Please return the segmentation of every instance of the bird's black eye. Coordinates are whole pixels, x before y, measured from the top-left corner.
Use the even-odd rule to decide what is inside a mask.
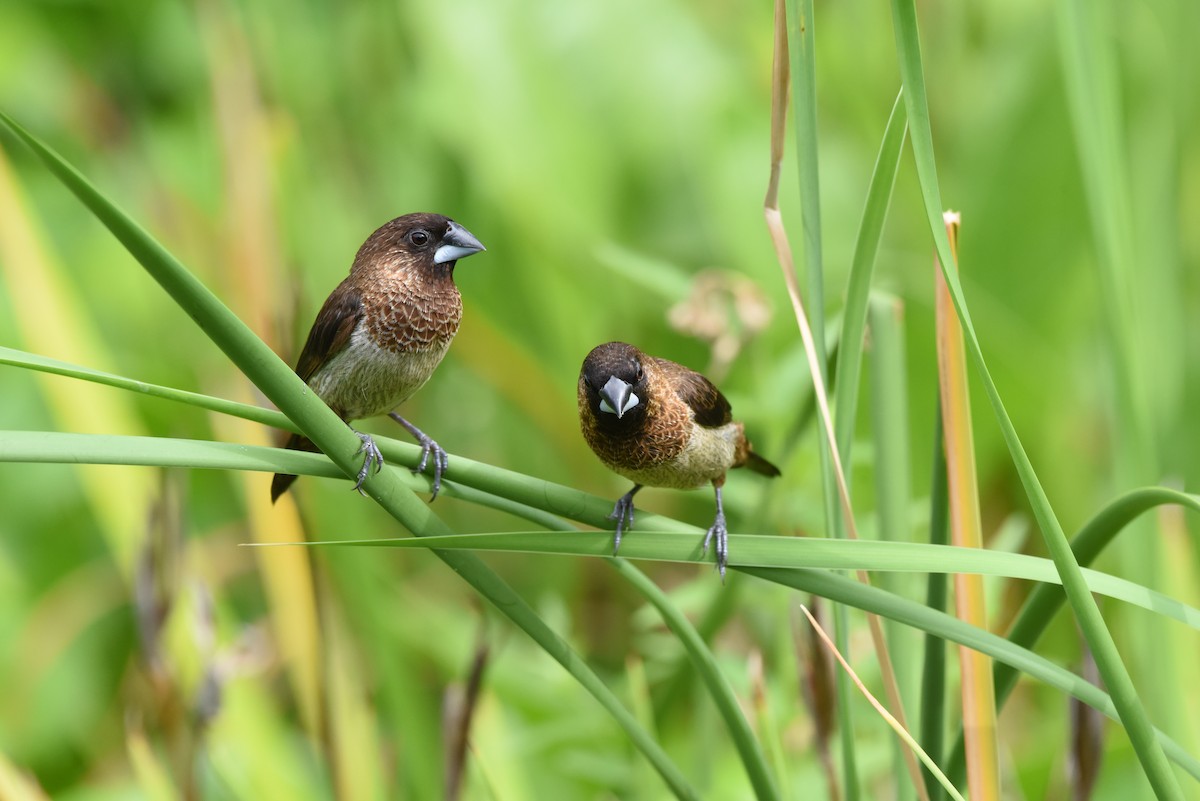
[[[423,246],[428,243],[430,236],[425,230],[417,230],[409,234],[409,241],[416,246]]]
[[[642,367],[640,364],[637,366],[636,377],[636,382],[641,382],[644,377],[644,372]]]

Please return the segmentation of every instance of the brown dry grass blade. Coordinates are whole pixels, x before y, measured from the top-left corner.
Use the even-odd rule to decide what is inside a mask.
[[[1072,697],[1070,701],[1070,746],[1068,750],[1067,777],[1072,799],[1076,801],[1088,801],[1092,796],[1103,758],[1105,718],[1100,712]],[[1081,636],[1082,658],[1081,676],[1092,684],[1100,685],[1101,681],[1098,669],[1090,650]]]
[[[983,544],[966,366],[966,357],[961,325],[954,311],[947,286],[935,256],[937,343],[939,382],[947,468],[951,539],[955,546],[982,548]],[[996,710],[991,659],[978,651],[960,646],[961,689],[968,781],[971,797],[980,801],[1001,798],[996,731]],[[959,619],[986,630],[988,624],[982,576],[973,574],[954,574],[956,612]],[[948,211],[944,216],[953,256],[956,260],[960,215]]]
[[[827,649],[831,652],[862,694],[905,744],[905,751],[913,754],[915,759],[918,754],[925,765],[935,776],[946,791],[957,801],[964,801],[962,796],[928,755],[920,747],[908,730],[872,695],[858,676],[808,609],[801,604],[800,608]]]
[[[482,623],[465,685],[452,685],[446,688],[443,703],[443,733],[446,758],[445,773],[445,798],[449,801],[456,801],[460,797],[465,772],[471,722],[478,703],[484,672],[489,659],[490,649]]]
[[[828,796],[831,801],[840,801],[841,790],[832,756],[831,745],[836,727],[836,703],[832,657],[826,649],[822,648],[815,628],[811,626],[801,627],[799,615],[793,615],[793,637],[796,649],[802,696],[813,718],[816,749],[829,790]],[[819,596],[811,596],[809,604],[812,616],[822,626],[823,614]]]

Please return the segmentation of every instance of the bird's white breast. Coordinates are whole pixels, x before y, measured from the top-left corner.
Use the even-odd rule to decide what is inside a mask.
[[[693,422],[687,442],[682,450],[675,456],[662,462],[635,469],[626,468],[613,464],[608,464],[611,469],[636,483],[654,487],[685,489],[701,487],[724,475],[734,464],[736,443],[740,433],[736,421],[717,428],[706,428]]]
[[[317,395],[333,408],[341,410],[348,421],[387,413],[405,401],[426,383],[447,352],[451,340],[434,340],[428,347],[404,352],[379,347],[360,322],[353,332],[347,345],[313,376],[309,384]]]

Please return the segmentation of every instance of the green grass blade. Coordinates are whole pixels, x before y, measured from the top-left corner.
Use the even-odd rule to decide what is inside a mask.
[[[1131,194],[1127,173],[1127,150],[1121,134],[1122,115],[1116,103],[1120,93],[1109,47],[1111,34],[1100,22],[1105,10],[1082,0],[1064,0],[1058,3],[1060,41],[1066,89],[1093,234],[1097,248],[1100,286],[1115,364],[1116,403],[1120,425],[1115,428],[1123,458],[1118,467],[1124,474],[1142,478],[1154,467],[1152,427],[1143,382],[1140,378],[1135,340],[1134,311],[1137,278],[1129,273],[1130,269],[1146,270],[1155,267],[1135,259],[1132,211],[1128,202]]]
[[[907,129],[907,118],[901,90],[897,97],[886,126],[868,188],[867,198],[855,243],[839,340],[841,346],[838,361],[838,383],[835,401],[835,434],[843,464],[849,465],[856,405],[857,406],[869,295],[876,257],[894,186]]]
[[[779,799],[779,793],[766,762],[765,757],[733,690],[720,670],[714,655],[689,620],[646,575],[622,558],[610,558],[610,561],[620,574],[636,588],[658,611],[667,625],[687,651],[700,678],[704,682],[728,729],[752,784],[757,799]],[[607,551],[611,547],[611,536],[607,533],[601,533]]]
[[[876,293],[871,296],[868,312],[871,341],[870,384],[871,440],[873,444],[877,531],[878,539],[894,542],[912,541],[911,522],[912,482],[910,473],[907,368],[905,360],[904,307],[900,299]],[[900,693],[906,709],[917,708],[920,646],[919,632],[890,620],[886,624],[887,639]],[[879,577],[880,587],[906,597],[916,597],[917,575],[887,573]],[[942,781],[923,766],[927,792],[937,793]],[[900,787],[898,801],[913,797],[912,787]],[[925,746],[940,759],[941,749]],[[920,724],[915,719],[911,723],[915,731]],[[898,762],[895,769],[898,773],[904,766]]]
[[[1198,509],[1196,497],[1167,488],[1151,487],[1131,491],[1113,501],[1087,522],[1072,539],[1072,548],[1081,565],[1089,565],[1123,531],[1138,531],[1129,525],[1143,514],[1157,507],[1171,504]],[[1009,641],[1021,647],[1032,649],[1066,599],[1059,588],[1049,584],[1037,586],[1027,599],[1007,636]],[[996,664],[994,671],[994,684],[998,710],[1003,707],[1019,677],[1017,671],[1007,664]],[[960,733],[947,764],[947,772],[952,778],[960,774],[964,766],[963,741]]]
[[[1117,709],[1111,697],[1092,684],[1031,651],[1016,646],[1004,638],[973,626],[945,613],[826,571],[761,568],[744,568],[743,572],[763,579],[891,618],[984,653],[1078,699],[1115,720],[1119,720]],[[1200,782],[1200,760],[1186,752],[1171,737],[1152,728],[1156,742],[1174,762]]]
[[[825,362],[823,251],[820,200],[817,118],[814,15],[812,0],[789,0],[788,7],[791,83],[793,98],[792,104],[796,133],[798,179],[801,206],[803,262],[807,272],[809,291],[808,310],[823,380],[827,383],[828,373]]]
[[[800,197],[803,262],[808,281],[807,310],[820,383],[829,386],[829,371],[825,339],[822,236],[820,204],[816,85],[815,26],[813,0],[786,0],[787,40],[789,48],[790,88],[795,129],[799,193]],[[841,747],[843,790],[848,801],[856,801],[860,794],[856,762],[856,747],[850,713],[852,694],[851,682],[839,671],[835,678]],[[834,469],[829,449],[837,444],[829,442],[825,426],[817,425],[817,440],[821,471],[825,517],[831,531],[842,537]],[[834,604],[831,610],[834,623],[834,638],[838,651],[849,651],[849,621],[845,609]]]
[[[923,74],[914,0],[891,0],[902,81],[908,108],[913,151],[928,221],[945,279],[963,328],[967,348],[977,368],[1044,539],[1063,580],[1066,592],[1104,681],[1109,688],[1118,713],[1153,789],[1160,798],[1182,799],[1180,787],[1153,732],[1152,724],[1099,610],[1088,590],[1080,569],[989,372],[959,283],[943,221],[925,84]]]
[[[0,460],[53,462],[86,459],[101,463],[150,464],[204,466],[232,469],[276,469],[262,466],[265,458],[293,459],[284,466],[302,472],[338,476],[338,472],[322,456],[216,443],[86,435],[4,432],[0,437]],[[919,569],[932,563],[927,550],[912,556],[906,562],[902,552],[919,546],[901,544],[900,553],[886,543],[809,540],[733,535],[737,540],[737,556],[755,555],[756,539],[794,547],[801,545],[815,546],[815,553],[805,553],[795,561],[802,564],[827,564],[843,568],[885,568],[907,567]],[[1131,494],[1110,506],[1080,534],[1079,541],[1096,550],[1131,518],[1157,504],[1175,503],[1200,511],[1200,499],[1170,490],[1153,488]],[[1023,663],[980,645],[980,641],[953,636],[948,629],[928,627],[913,621],[939,615],[955,624],[962,623],[942,613],[900,598],[895,606],[906,611],[904,615],[889,614],[876,607],[863,607],[976,648],[1047,681],[1044,673],[1027,670]],[[638,531],[625,543],[627,550],[646,551],[653,558],[696,559],[694,536],[689,543],[672,534]],[[555,545],[542,551],[607,557],[611,541],[607,532],[589,532],[564,536],[558,533]],[[1057,574],[1047,562],[1011,554],[1018,562],[1041,563],[1042,569],[1013,570],[1011,564],[998,573],[1015,577],[1053,579]],[[831,560],[829,551],[883,548],[869,559]],[[444,545],[476,538],[504,536],[536,537],[540,534],[462,535],[438,541]],[[110,441],[132,440],[137,453],[122,455]],[[814,571],[771,568],[773,576],[810,575]],[[825,585],[796,584],[789,578],[788,585],[820,593],[829,590]],[[1144,605],[1158,609],[1178,605],[1169,599],[1154,599]],[[975,570],[978,564],[946,564],[946,570]],[[977,560],[980,554],[972,549],[961,549],[963,557]],[[767,569],[747,567],[742,571],[761,576]],[[856,588],[862,585],[843,578],[838,586]],[[1187,766],[1186,755],[1173,752],[1171,758]],[[401,540],[396,543],[402,547],[424,544],[413,540]],[[778,552],[762,560],[772,564],[780,564]],[[647,513],[654,525],[671,521]],[[176,458],[181,441],[187,448],[184,458]],[[676,522],[676,528],[697,533],[697,529]],[[386,541],[366,541],[364,545],[388,546]],[[846,600],[845,595],[829,594],[835,600]],[[1193,626],[1200,624],[1192,610]],[[159,453],[145,453],[157,445]],[[1076,695],[1089,704],[1087,695]],[[1048,682],[1062,687],[1062,680]],[[984,639],[995,636],[982,631]]]
[[[1,119],[93,213],[244,374],[302,430],[349,477],[357,472],[360,460],[356,455],[361,442],[328,407],[312,394],[293,371],[176,258],[128,216],[100,194],[77,170],[2,112]],[[434,552],[537,643],[595,697],[640,749],[678,798],[698,797],[668,756],[576,652],[543,621],[497,574],[471,554]],[[449,533],[443,522],[405,486],[395,469],[370,475],[363,489],[416,536]]]
[[[928,571],[997,576],[1054,583],[1060,580],[1052,561],[1023,554],[981,553],[980,549],[907,543],[786,538],[763,535],[730,534],[730,543],[738,545],[738,555],[730,558],[730,567],[777,567],[781,569],[810,568],[924,572]],[[379,547],[490,551],[551,555],[604,557],[610,553],[611,539],[607,532],[584,532],[576,536],[565,537],[553,532],[534,531],[429,536],[416,540],[408,538],[389,538],[298,543],[311,547]],[[1083,571],[1089,590],[1160,614],[1200,631],[1200,610],[1122,578],[1090,570]],[[639,530],[634,531],[628,542],[622,541],[623,556],[631,559],[712,564],[712,555],[700,553],[699,541],[670,532]]]
[[[917,543],[791,538],[762,535],[731,534],[730,566],[967,573],[1046,582],[1062,581],[1051,561],[1023,554]],[[290,472],[339,478],[340,472],[324,455],[218,442],[162,438],[0,430],[0,462],[112,464]],[[439,523],[439,532],[425,531],[419,541],[406,538],[318,542],[310,546],[369,546],[430,549],[446,551],[479,550],[582,556],[609,556],[612,538],[606,530],[565,536],[557,531],[452,534]],[[701,554],[700,528],[644,511],[638,517],[639,524],[621,544],[626,558],[713,564],[714,554]],[[1134,604],[1200,630],[1200,610],[1125,579],[1086,569],[1081,574],[1088,590]],[[501,494],[509,509],[536,507],[544,517],[537,520],[561,530],[554,504],[531,503]],[[1200,511],[1200,497],[1165,490],[1146,490],[1155,498]],[[400,487],[422,488],[426,480],[403,468],[384,469]],[[463,498],[493,504],[482,497],[490,491],[464,487],[453,489]],[[593,523],[593,514],[579,514],[578,522]],[[605,499],[578,494],[607,507]]]
[[[48,357],[7,347],[0,345],[0,364],[14,366],[67,377],[75,378],[130,391],[148,396],[182,403],[206,410],[229,415],[276,427],[295,430],[295,426],[280,412],[237,402],[225,400],[202,394],[141,381],[69,363]]]

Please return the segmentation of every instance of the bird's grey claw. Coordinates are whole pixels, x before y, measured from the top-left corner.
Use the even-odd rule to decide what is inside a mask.
[[[432,454],[434,474],[431,489],[430,503],[435,500],[440,490],[442,476],[448,466],[448,454],[437,442],[427,436],[419,438],[422,449],[422,454],[414,473],[423,474]]]
[[[448,469],[448,454],[438,443],[414,425],[394,411],[389,413],[390,417],[405,428],[415,438],[422,448],[421,457],[413,473],[418,474],[423,473],[432,454],[433,458],[434,474],[431,490],[430,502],[435,500],[440,490],[442,474]]]
[[[360,493],[365,495],[362,489],[363,484],[370,473],[373,465],[376,474],[382,469],[384,462],[382,455],[370,435],[355,431],[362,443],[357,453],[365,454],[363,464],[357,475],[357,481],[353,488]]]
[[[620,498],[615,504],[612,512],[607,519],[616,520],[616,526],[614,538],[614,556],[618,551],[623,533],[632,528],[634,520],[634,507],[632,493],[628,493]]]
[[[710,542],[715,539],[716,566],[722,581],[724,581],[728,557],[728,533],[725,518],[722,512],[718,512],[713,524],[707,531],[702,544],[701,556],[706,555]]]

